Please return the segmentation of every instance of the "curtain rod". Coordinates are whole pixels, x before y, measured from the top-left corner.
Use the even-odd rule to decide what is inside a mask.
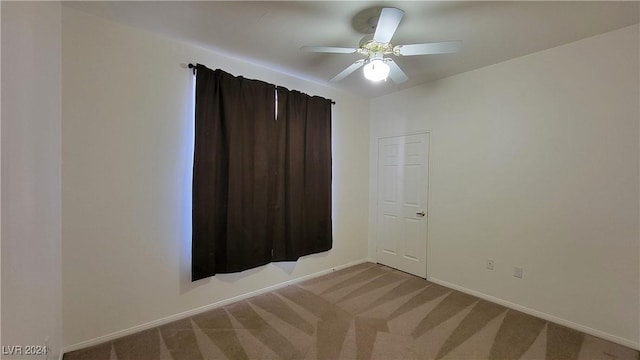
[[[196,65],[195,65],[191,63],[189,63],[188,66],[188,68],[192,69],[194,76],[196,73]],[[337,103],[331,99],[329,99],[332,105],[334,105]]]

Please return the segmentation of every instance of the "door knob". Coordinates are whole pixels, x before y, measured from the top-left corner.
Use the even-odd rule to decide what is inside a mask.
[[[417,212],[416,215],[422,217],[426,216],[425,215],[425,212],[423,211],[419,212]]]

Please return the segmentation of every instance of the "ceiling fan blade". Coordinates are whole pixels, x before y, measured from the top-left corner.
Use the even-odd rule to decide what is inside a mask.
[[[380,43],[386,43],[390,42],[405,12],[396,8],[382,8],[379,19],[376,28],[373,40]]]
[[[340,53],[349,54],[356,53],[358,49],[354,48],[332,47],[307,46],[303,46],[299,49],[304,52],[329,53]]]
[[[404,72],[397,64],[394,60],[389,58],[390,59],[385,59],[385,61],[389,67],[389,77],[395,82],[393,83],[399,84],[404,82],[408,80],[408,78]]]
[[[340,81],[358,69],[363,66],[365,60],[361,59],[355,62],[349,66],[329,81],[334,82]]]
[[[420,55],[437,54],[454,53],[460,51],[462,47],[462,41],[446,41],[444,42],[438,42],[418,44],[400,45],[395,46],[394,50],[401,55],[406,56]]]

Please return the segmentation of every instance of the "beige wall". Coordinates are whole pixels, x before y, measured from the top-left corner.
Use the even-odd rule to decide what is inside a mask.
[[[197,47],[184,44],[100,19],[63,6],[62,142],[63,146],[63,286],[64,344],[67,348],[174,315],[345,264],[363,260],[367,257],[368,151],[368,123],[369,117],[367,100],[257,66],[236,61]],[[198,62],[239,75],[262,80],[335,100],[333,115],[334,248],[330,252],[306,257],[295,263],[272,264],[237,274],[228,274],[190,283],[190,210],[193,128],[193,87],[195,79],[183,65]]]
[[[2,285],[2,346],[44,345],[46,340],[50,348],[49,359],[57,358],[60,350],[62,332],[61,245],[61,137],[60,81],[61,73],[61,8],[59,3],[15,2],[2,1],[1,5],[2,53],[2,81],[1,86],[2,98],[1,123],[2,145],[1,171],[2,213],[1,221]],[[43,359],[44,356],[3,356],[2,359]]]
[[[433,280],[487,297],[637,348],[640,344],[640,327],[639,144],[639,26],[630,27],[437,81],[373,100],[371,104],[370,213],[375,214],[377,138],[422,130],[431,130],[428,276]],[[370,218],[370,256],[375,257],[374,220]],[[514,266],[524,267],[524,278],[520,280],[512,276]],[[495,259],[495,271],[484,270],[487,257]]]

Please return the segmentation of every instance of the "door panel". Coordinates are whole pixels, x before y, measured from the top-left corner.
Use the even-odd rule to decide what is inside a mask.
[[[377,254],[378,262],[421,277],[426,277],[427,222],[428,154],[428,134],[411,135],[379,139],[378,168],[377,220],[376,229],[377,237]]]
[[[396,225],[398,220],[396,216],[384,214],[382,220],[382,231],[384,232],[383,237],[383,250],[388,253],[395,255],[397,252],[397,247],[396,238],[392,235],[398,227]]]

